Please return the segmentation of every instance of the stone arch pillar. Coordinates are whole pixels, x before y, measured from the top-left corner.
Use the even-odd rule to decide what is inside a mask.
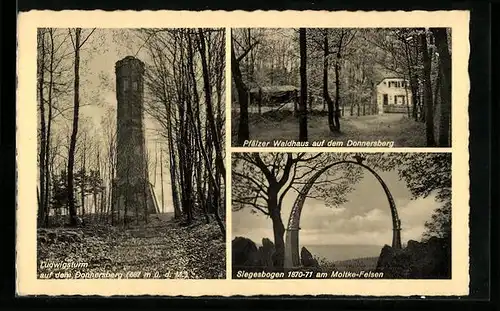
[[[392,247],[396,249],[401,249],[402,245],[401,240],[401,222],[399,218],[393,197],[384,181],[382,179],[374,170],[362,163],[361,157],[356,161],[344,160],[333,163],[315,173],[301,189],[297,198],[294,203],[289,219],[285,239],[285,268],[292,268],[300,265],[299,248],[299,244],[300,218],[303,206],[309,192],[317,179],[325,172],[334,166],[347,163],[358,165],[366,169],[376,177],[386,194],[391,212],[393,232]]]

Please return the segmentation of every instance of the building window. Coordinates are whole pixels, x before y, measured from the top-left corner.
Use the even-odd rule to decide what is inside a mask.
[[[138,85],[137,81],[133,81],[132,87],[134,91],[137,91],[138,89]]]

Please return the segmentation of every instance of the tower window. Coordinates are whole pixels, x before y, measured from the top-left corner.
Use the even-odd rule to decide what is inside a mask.
[[[137,91],[138,89],[138,85],[137,81],[133,81],[132,87],[134,91]]]
[[[128,79],[124,78],[123,81],[123,90],[126,91],[128,90]]]

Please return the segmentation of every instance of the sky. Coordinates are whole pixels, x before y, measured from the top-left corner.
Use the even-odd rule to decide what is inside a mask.
[[[299,244],[304,245],[374,245],[381,246],[392,243],[392,221],[387,197],[379,183],[373,175],[366,170],[363,178],[347,196],[348,202],[338,208],[327,207],[323,201],[307,198],[301,214]],[[430,219],[432,213],[439,205],[432,196],[422,199],[411,200],[411,195],[404,181],[400,181],[396,171],[378,173],[386,183],[395,201],[402,227],[401,235],[403,244],[410,240],[420,240],[423,232],[425,222]],[[251,239],[259,245],[264,236],[273,240],[272,224],[269,217],[261,213],[255,214],[251,213],[249,207],[238,211],[232,211],[232,237],[243,236]],[[286,229],[293,202],[298,195],[295,191],[287,194],[284,200],[282,208],[282,218]]]

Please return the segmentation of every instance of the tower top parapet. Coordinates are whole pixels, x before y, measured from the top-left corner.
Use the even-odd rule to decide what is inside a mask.
[[[144,63],[140,60],[137,58],[133,56],[126,56],[126,57],[116,62],[115,67],[116,74],[117,72],[123,68],[127,67],[142,74],[144,71]]]

